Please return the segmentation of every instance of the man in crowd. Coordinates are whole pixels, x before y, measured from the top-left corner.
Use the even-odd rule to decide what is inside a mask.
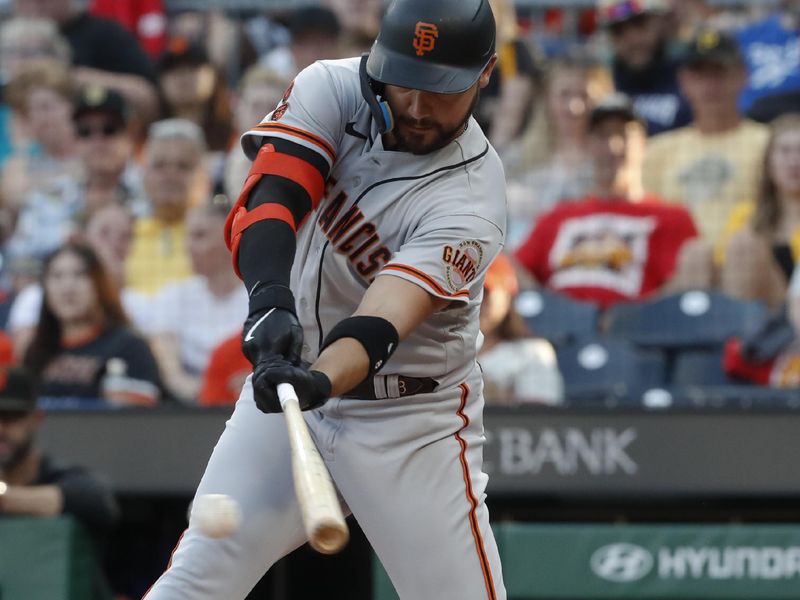
[[[738,202],[752,200],[756,195],[760,170],[768,136],[767,127],[744,118],[738,106],[738,98],[747,81],[747,74],[741,52],[735,39],[721,32],[709,30],[699,33],[686,50],[679,73],[681,89],[691,104],[694,120],[689,126],[657,136],[649,144],[644,166],[644,190],[672,201],[682,203],[691,211],[705,238],[713,245],[718,244],[732,207]]]
[[[516,252],[515,258],[542,285],[581,300],[596,302],[603,308],[617,301],[635,301],[657,292],[672,278],[679,250],[684,242],[697,234],[689,212],[682,207],[661,202],[653,196],[637,197],[641,150],[645,133],[627,97],[615,95],[603,100],[590,115],[589,146],[594,169],[594,190],[590,195],[577,201],[562,203],[540,217],[529,238]]]
[[[157,122],[151,126],[145,147],[143,171],[143,185],[152,212],[151,216],[137,219],[135,227],[133,243],[127,265],[128,285],[140,293],[153,294],[166,284],[190,277],[191,269],[185,243],[186,237],[185,217],[189,207],[196,205],[207,197],[209,185],[204,166],[204,157],[206,149],[204,134],[198,125],[184,119],[170,119]]]
[[[73,117],[77,142],[77,149],[84,166],[83,194],[86,214],[90,214],[101,207],[116,203],[129,206],[141,197],[140,183],[137,172],[132,163],[135,143],[129,126],[130,110],[123,96],[115,90],[98,86],[90,86],[82,90],[75,107]]]
[[[655,134],[686,125],[690,119],[690,110],[678,87],[676,63],[667,56],[668,35],[664,17],[667,9],[662,0],[599,0],[599,17],[601,25],[608,30],[613,50],[613,73],[615,88],[632,98],[636,111],[646,121],[649,134]]]
[[[63,514],[71,515],[96,537],[107,533],[117,517],[118,508],[109,486],[84,468],[62,465],[38,449],[35,438],[43,419],[43,413],[37,409],[34,382],[25,372],[13,369],[3,370],[0,374],[0,518],[5,515],[50,517]]]

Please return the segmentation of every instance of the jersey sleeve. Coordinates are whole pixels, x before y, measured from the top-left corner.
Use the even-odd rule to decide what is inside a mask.
[[[417,284],[433,296],[447,300],[466,302],[478,297],[482,289],[486,269],[502,249],[504,236],[502,229],[492,222],[474,214],[440,217],[423,223],[401,247],[377,276],[393,275]]]
[[[341,83],[324,62],[316,62],[302,71],[287,89],[279,105],[263,119],[261,123],[243,135],[242,140],[243,151],[253,161],[265,137],[281,138],[301,145],[318,153],[331,167],[336,158],[336,150],[342,137],[346,112],[348,108],[348,96],[343,92]]]

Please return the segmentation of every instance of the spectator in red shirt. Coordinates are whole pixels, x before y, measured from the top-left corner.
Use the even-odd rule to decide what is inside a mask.
[[[645,135],[642,122],[637,118],[628,97],[616,94],[600,102],[590,115],[589,146],[594,173],[593,192],[579,200],[560,204],[541,216],[528,239],[515,253],[515,258],[542,285],[579,299],[596,302],[603,308],[615,302],[641,299],[659,291],[673,275],[679,250],[685,241],[696,236],[697,231],[690,215],[684,207],[663,203],[653,196],[639,197],[642,152]]]
[[[248,375],[252,372],[252,366],[241,351],[242,333],[238,332],[218,345],[212,353],[207,367],[203,375],[203,379],[198,401],[200,406],[217,406],[234,404],[238,398],[243,384]]]

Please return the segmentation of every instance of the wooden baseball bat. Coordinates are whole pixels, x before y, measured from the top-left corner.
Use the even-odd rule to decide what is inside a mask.
[[[292,464],[294,484],[307,536],[312,547],[319,552],[325,554],[334,554],[340,551],[349,540],[349,531],[328,471],[311,437],[301,411],[297,395],[292,385],[287,383],[277,385],[278,395],[286,420],[292,454]]]

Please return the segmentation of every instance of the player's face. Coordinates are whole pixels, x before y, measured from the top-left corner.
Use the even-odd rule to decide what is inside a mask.
[[[0,475],[19,464],[28,454],[32,446],[35,432],[41,420],[41,414],[37,412],[27,413],[9,413],[0,412]]]
[[[44,285],[45,297],[48,307],[61,323],[84,323],[93,321],[98,315],[99,307],[99,299],[88,271],[87,267],[79,256],[71,252],[63,252],[50,262],[44,277]]]
[[[443,94],[389,85],[385,86],[385,95],[393,114],[395,126],[388,138],[390,149],[422,155],[441,149],[461,134],[477,103],[479,96],[479,90],[487,85],[496,59],[494,57],[484,70],[475,85],[467,91],[456,94]]]

